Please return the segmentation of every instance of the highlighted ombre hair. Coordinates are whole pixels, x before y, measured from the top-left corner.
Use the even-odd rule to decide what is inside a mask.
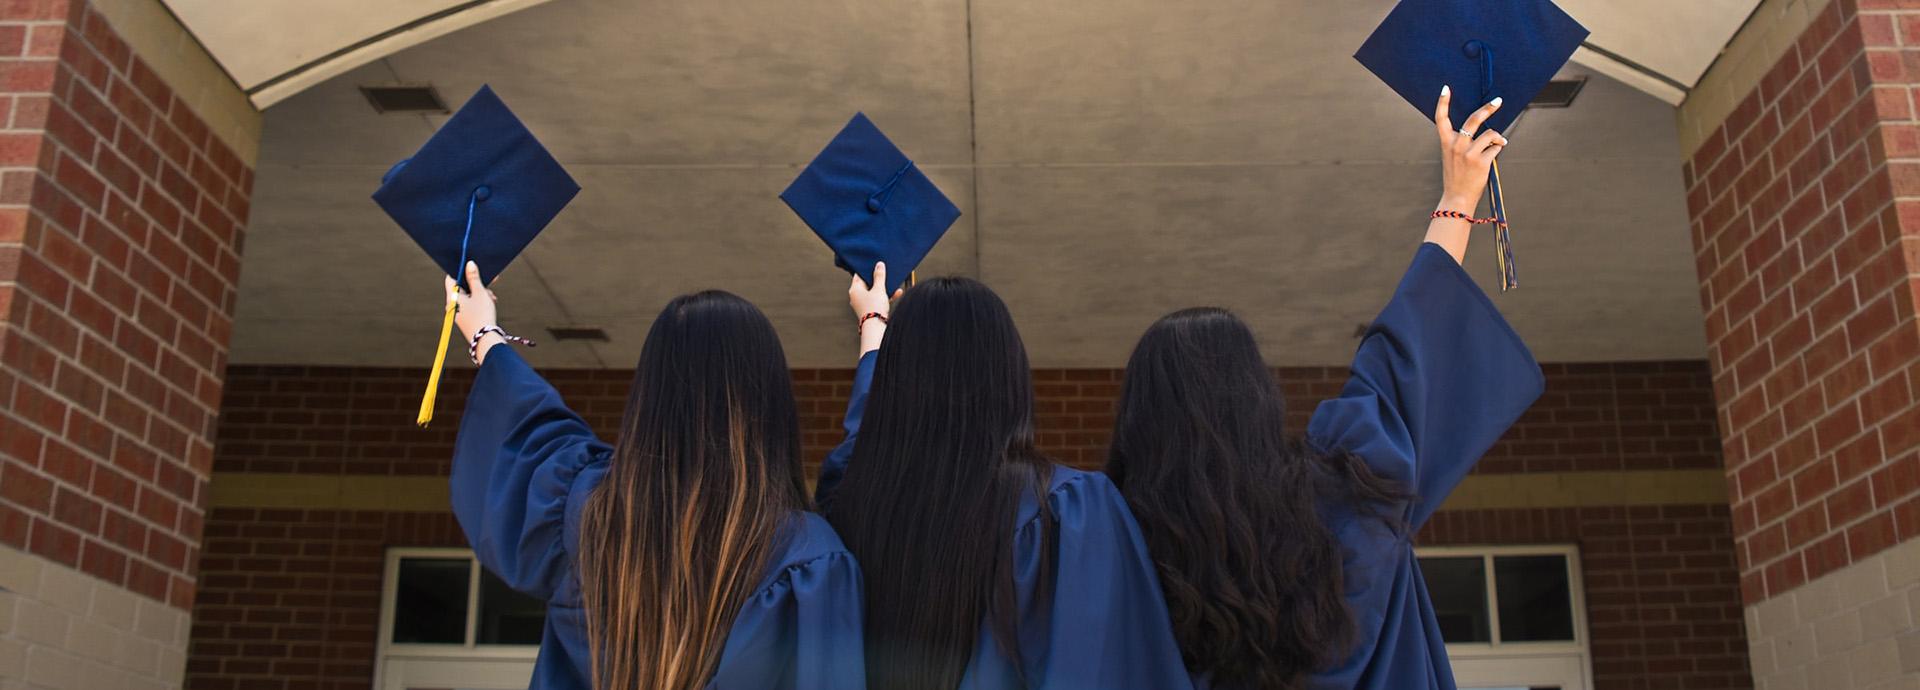
[[[731,627],[742,606],[763,579],[783,524],[809,505],[804,486],[797,418],[788,363],[770,320],[748,301],[726,292],[710,291],[679,297],[667,305],[649,330],[632,384],[620,435],[607,475],[585,504],[580,520],[579,570],[596,688],[689,690],[703,687],[716,669]]]

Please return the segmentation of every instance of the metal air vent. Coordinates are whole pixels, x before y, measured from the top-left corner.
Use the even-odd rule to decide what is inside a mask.
[[[359,87],[377,113],[447,113],[449,109],[432,85],[418,84],[401,84],[372,86],[364,85]]]
[[[610,338],[604,329],[596,327],[551,327],[547,329],[554,341],[586,341],[609,342]]]
[[[1585,75],[1569,79],[1557,79],[1552,81],[1537,95],[1529,103],[1528,108],[1567,108],[1571,105],[1586,83],[1587,78]]]

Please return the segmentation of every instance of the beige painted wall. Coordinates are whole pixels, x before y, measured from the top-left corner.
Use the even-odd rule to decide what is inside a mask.
[[[1747,97],[1775,63],[1799,37],[1816,16],[1830,4],[1831,0],[1764,0],[1741,31],[1731,40],[1719,58],[1706,73],[1678,109],[1679,137],[1683,154],[1690,157],[1705,139],[1716,130],[1743,98]]]
[[[153,71],[174,88],[177,97],[206,122],[214,134],[227,144],[251,168],[257,162],[263,119],[240,88],[158,0],[91,0],[92,5]]]

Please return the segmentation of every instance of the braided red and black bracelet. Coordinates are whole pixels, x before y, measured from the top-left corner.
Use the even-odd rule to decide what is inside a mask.
[[[1436,219],[1445,218],[1462,220],[1472,224],[1500,224],[1501,221],[1496,217],[1480,218],[1475,218],[1470,215],[1456,211],[1443,209],[1432,212],[1431,218]]]
[[[876,319],[883,324],[888,324],[888,316],[877,312],[869,312],[861,317],[856,330],[864,330],[865,323],[870,319]]]

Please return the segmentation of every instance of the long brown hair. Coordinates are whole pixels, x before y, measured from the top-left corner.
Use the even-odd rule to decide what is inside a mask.
[[[798,423],[787,361],[770,321],[748,301],[725,292],[712,291],[679,297],[667,305],[649,330],[632,385],[618,443],[606,477],[583,506],[580,529],[579,568],[596,688],[686,690],[703,687],[714,673],[737,612],[764,577],[782,526],[795,511],[808,508],[800,462]]]
[[[1209,675],[1215,686],[1279,690],[1303,687],[1306,675],[1340,661],[1356,643],[1356,624],[1343,599],[1343,550],[1322,510],[1338,511],[1398,526],[1385,509],[1406,498],[1405,489],[1372,473],[1359,458],[1347,453],[1323,453],[1284,433],[1282,391],[1262,358],[1250,328],[1224,309],[1198,308],[1176,312],[1159,320],[1144,334],[1130,358],[1118,406],[1107,471],[1127,499],[1155,561],[1175,633],[1189,671]]]
[[[894,308],[888,335],[878,354],[864,421],[843,482],[828,501],[827,517],[862,566],[866,590],[865,647],[868,686],[874,690],[950,690],[962,682],[984,621],[1003,653],[1024,669],[1017,637],[1018,597],[1013,567],[1015,522],[1023,493],[1040,496],[1043,546],[1042,587],[1050,586],[1056,524],[1044,498],[1053,465],[1035,448],[1033,389],[1027,355],[1008,309],[987,286],[966,278],[936,278],[909,289]],[[1033,594],[1044,601],[1051,589]]]

